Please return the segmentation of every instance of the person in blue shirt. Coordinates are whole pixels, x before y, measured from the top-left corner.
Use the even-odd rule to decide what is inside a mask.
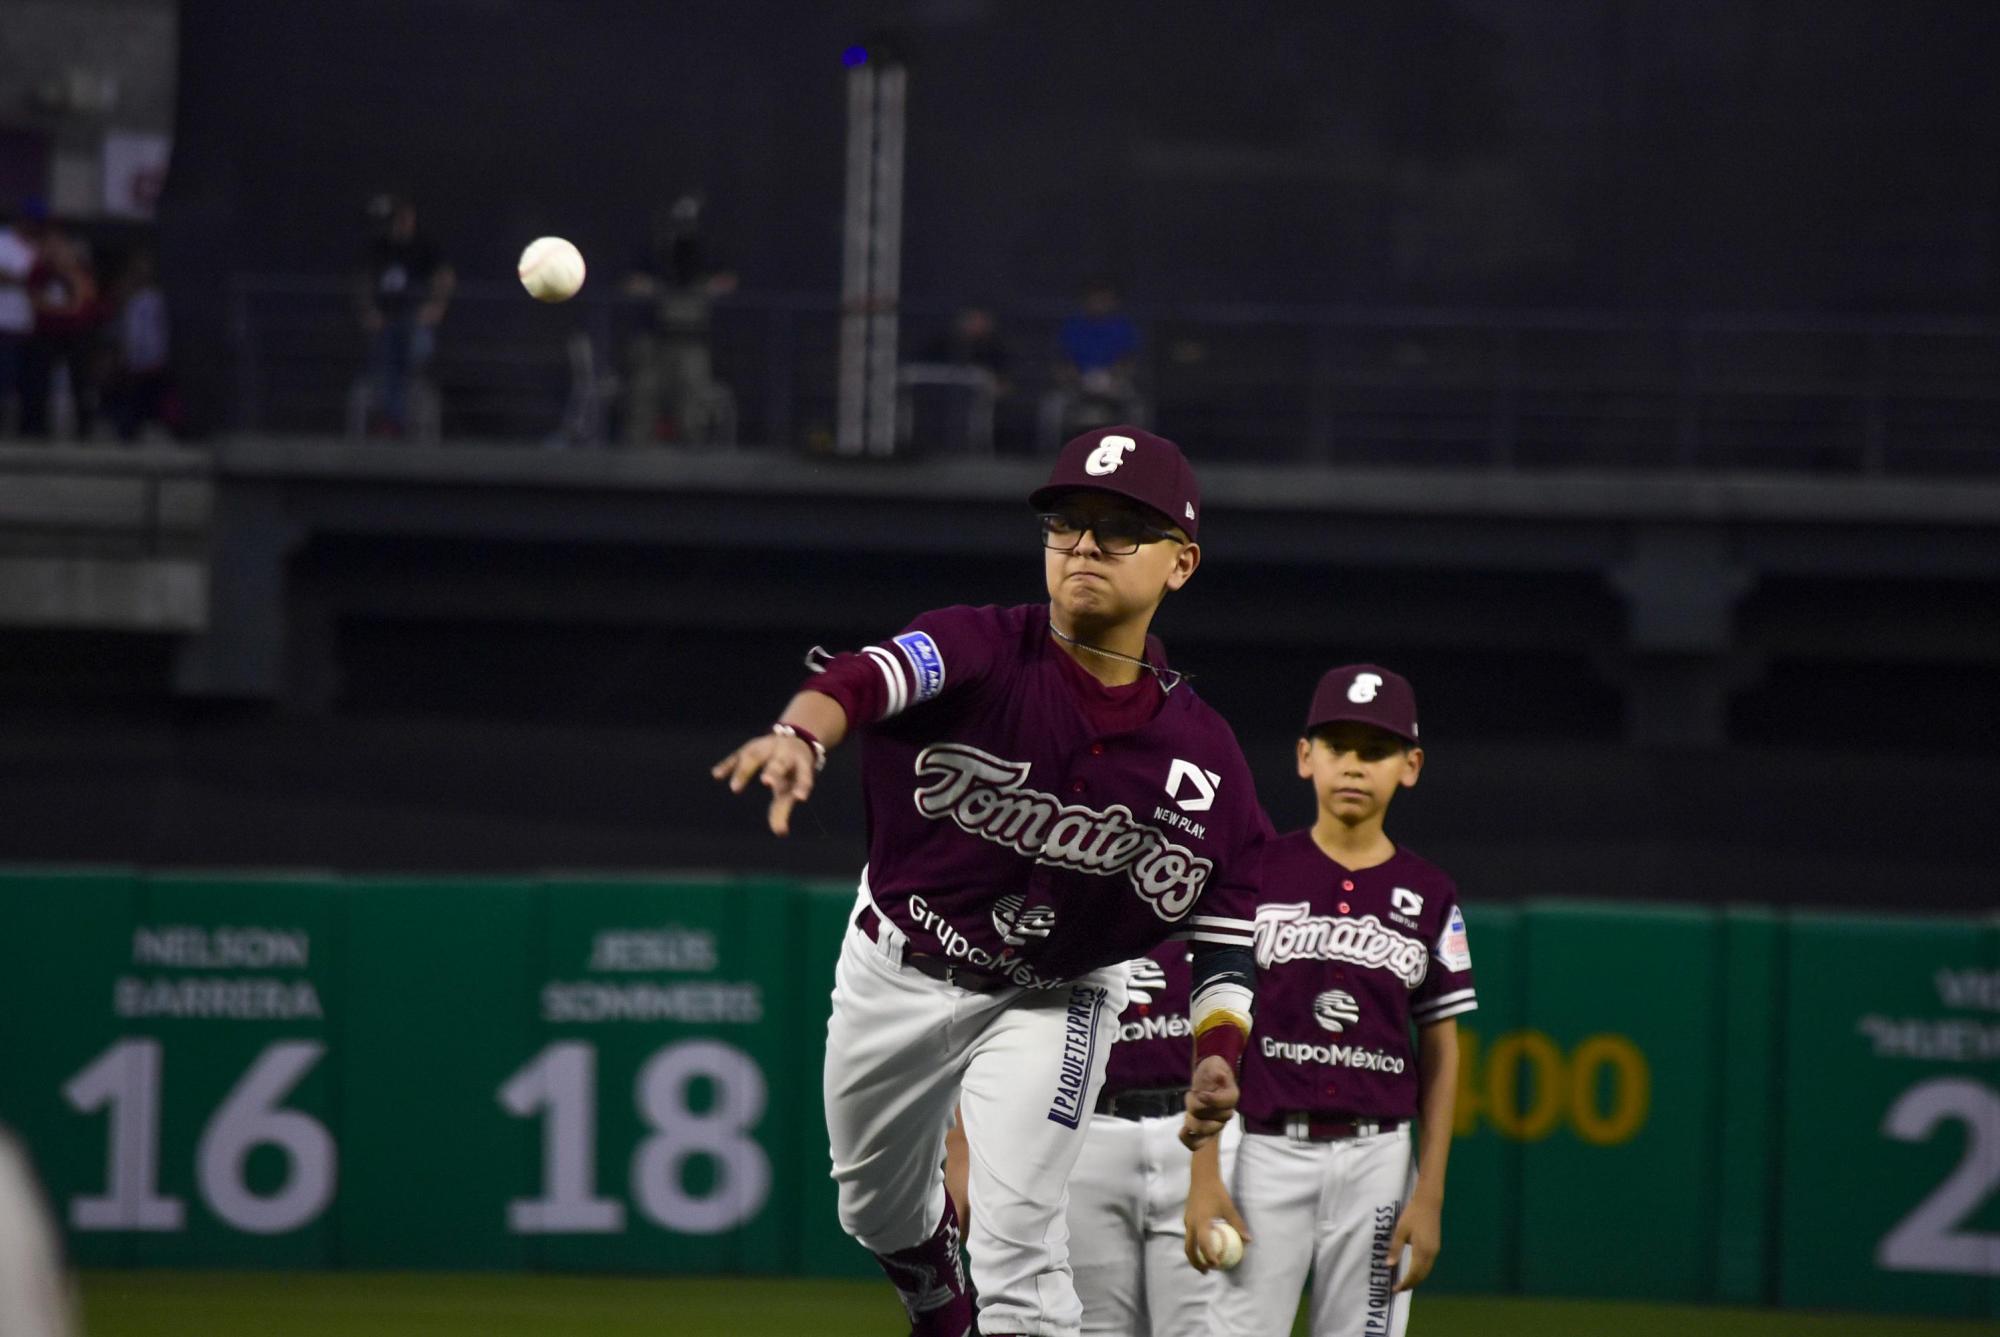
[[[1123,310],[1116,287],[1104,280],[1092,280],[1083,290],[1081,309],[1064,320],[1060,333],[1060,345],[1080,380],[1087,382],[1107,374],[1129,380],[1140,336],[1134,321]]]
[[[1137,325],[1122,308],[1118,290],[1109,282],[1098,278],[1085,285],[1080,309],[1065,319],[1058,334],[1063,357],[1056,386],[1043,398],[1040,434],[1045,449],[1064,436],[1121,421],[1143,422],[1146,408],[1135,383],[1134,366],[1141,340]]]

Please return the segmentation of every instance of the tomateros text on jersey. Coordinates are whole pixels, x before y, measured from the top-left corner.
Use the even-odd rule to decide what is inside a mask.
[[[1030,764],[1009,761],[961,744],[938,744],[924,749],[914,762],[917,776],[930,782],[915,790],[916,808],[933,821],[947,816],[965,831],[1050,865],[1103,876],[1124,872],[1134,888],[1161,919],[1176,923],[1193,907],[1213,868],[1212,862],[1171,841],[1156,828],[1138,822],[1128,808],[1114,804],[1101,811],[1078,805],[1066,805],[1050,794],[1025,787]]]

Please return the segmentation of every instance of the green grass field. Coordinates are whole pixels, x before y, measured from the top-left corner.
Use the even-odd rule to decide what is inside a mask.
[[[88,1337],[795,1337],[894,1337],[907,1331],[900,1309],[881,1283],[815,1280],[600,1278],[498,1274],[310,1273],[299,1274],[89,1270],[81,1278]],[[1438,1296],[1418,1299],[1410,1328],[1412,1337],[1751,1337],[1988,1337],[2000,1333],[2000,1324],[1720,1308]]]

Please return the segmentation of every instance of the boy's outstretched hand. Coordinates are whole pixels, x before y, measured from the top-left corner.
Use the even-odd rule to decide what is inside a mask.
[[[753,776],[773,792],[767,821],[773,834],[782,837],[788,834],[791,810],[810,796],[816,776],[814,748],[800,738],[768,732],[751,739],[711,768],[712,778],[726,782],[732,793],[742,793]]]

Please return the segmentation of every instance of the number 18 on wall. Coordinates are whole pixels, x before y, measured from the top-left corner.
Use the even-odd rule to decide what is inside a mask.
[[[768,1086],[755,1060],[728,1043],[691,1039],[658,1049],[640,1066],[632,1098],[650,1133],[632,1154],[630,1194],[645,1217],[675,1234],[706,1235],[728,1232],[752,1220],[764,1207],[771,1189],[771,1167],[765,1150],[749,1135],[765,1114]],[[510,1077],[497,1094],[502,1107],[519,1118],[543,1117],[542,1194],[508,1203],[508,1229],[518,1234],[616,1233],[626,1229],[625,1204],[597,1190],[597,1049],[589,1042],[569,1040],[552,1043]],[[698,1156],[712,1162],[715,1180],[707,1192],[691,1193],[683,1184],[687,1163]],[[691,1109],[691,1086],[705,1078],[714,1094],[707,1110]]]

